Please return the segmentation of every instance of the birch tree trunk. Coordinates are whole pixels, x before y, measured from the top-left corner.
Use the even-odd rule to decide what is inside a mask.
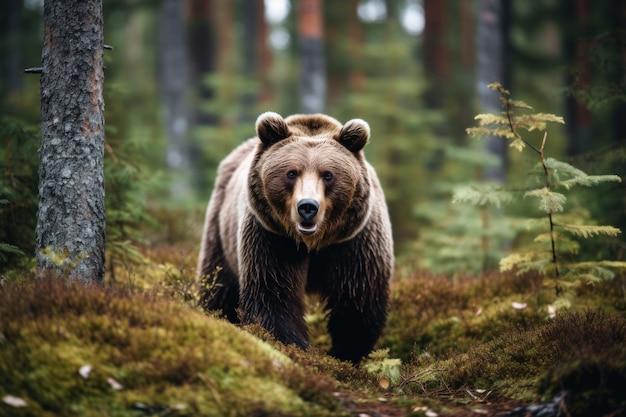
[[[52,275],[61,278],[76,279],[87,282],[102,282],[104,275],[105,243],[105,217],[103,160],[104,156],[103,79],[103,33],[102,0],[44,0],[44,43],[42,55],[41,98],[42,142],[40,150],[39,185],[39,203],[36,232],[36,262],[39,276]]]

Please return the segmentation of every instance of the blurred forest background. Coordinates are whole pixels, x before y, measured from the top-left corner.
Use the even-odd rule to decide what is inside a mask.
[[[612,173],[624,177],[626,165],[626,1],[550,0],[527,2],[472,0],[298,0],[103,0],[105,43],[114,48],[105,52],[105,80],[107,245],[108,273],[114,275],[116,266],[141,256],[137,247],[175,242],[185,235],[198,246],[201,225],[219,161],[240,142],[254,135],[254,122],[259,113],[270,110],[286,115],[301,112],[325,112],[343,122],[356,117],[369,121],[373,136],[365,152],[382,179],[391,213],[400,274],[417,268],[448,275],[477,274],[497,269],[500,257],[524,242],[524,227],[512,220],[537,210],[523,198],[510,207],[492,211],[492,221],[485,222],[484,208],[451,203],[455,188],[484,180],[512,186],[523,181],[535,159],[512,152],[501,138],[469,139],[465,132],[477,113],[500,112],[498,94],[485,87],[496,80],[537,111],[564,116],[565,124],[548,127],[547,153],[592,174]],[[39,75],[24,73],[25,68],[40,67],[43,33],[41,0],[4,0],[0,14],[0,271],[32,265],[37,204],[37,150],[40,145]],[[626,229],[626,194],[623,182],[603,185],[568,197],[579,217]],[[582,259],[624,259],[626,247],[622,235],[579,242]],[[543,133],[533,131],[525,138],[539,146]]]

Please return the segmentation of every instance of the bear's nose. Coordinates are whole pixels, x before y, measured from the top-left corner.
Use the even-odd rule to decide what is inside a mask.
[[[313,217],[317,214],[319,207],[318,201],[311,199],[302,199],[297,203],[298,212],[304,221],[311,221]]]

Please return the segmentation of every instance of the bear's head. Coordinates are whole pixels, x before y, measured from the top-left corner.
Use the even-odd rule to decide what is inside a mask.
[[[293,238],[296,242],[305,244],[310,251],[349,239],[359,232],[367,220],[370,208],[370,173],[362,151],[369,139],[370,133],[369,125],[364,120],[354,119],[342,126],[337,120],[325,115],[296,115],[283,119],[278,113],[268,112],[258,117],[256,124],[257,135],[260,140],[249,175],[249,202],[254,214],[265,228],[275,233]]]

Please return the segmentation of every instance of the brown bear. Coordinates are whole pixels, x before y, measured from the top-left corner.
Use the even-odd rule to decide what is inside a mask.
[[[220,310],[231,322],[259,323],[284,344],[295,344],[302,348],[309,347],[308,331],[304,318],[306,292],[319,293],[329,312],[328,328],[332,341],[331,356],[357,363],[372,350],[386,323],[388,308],[389,281],[393,273],[394,256],[390,221],[383,191],[373,167],[365,160],[363,149],[370,137],[369,125],[364,120],[354,119],[343,125],[327,115],[295,115],[285,118],[276,113],[266,112],[256,120],[257,137],[244,142],[220,163],[215,186],[207,210],[198,265],[198,274],[207,284],[200,295],[202,306],[208,310]]]

